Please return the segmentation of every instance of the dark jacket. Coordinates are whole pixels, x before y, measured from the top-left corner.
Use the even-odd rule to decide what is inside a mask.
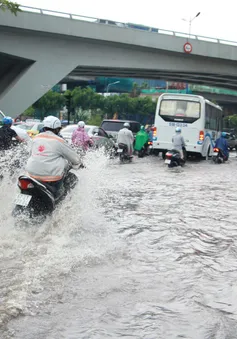
[[[0,150],[4,150],[9,149],[12,145],[12,138],[17,136],[17,133],[8,125],[4,125],[4,126],[0,128]]]

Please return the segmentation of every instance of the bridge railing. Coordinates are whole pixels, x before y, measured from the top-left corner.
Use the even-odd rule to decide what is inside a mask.
[[[157,28],[142,25],[134,24],[124,23],[117,21],[97,18],[67,13],[56,11],[25,6],[20,6],[20,9],[25,12],[28,12],[43,15],[47,15],[70,19],[71,20],[85,21],[93,23],[100,23],[100,24],[116,26],[121,28],[132,29],[138,31],[142,31],[151,33],[156,34],[154,33],[163,34],[190,39],[203,41],[222,44],[234,46],[237,46],[237,42],[235,41],[227,40],[216,38],[197,35],[192,34],[190,35],[186,33],[179,32],[168,30]],[[130,25],[139,26],[143,28],[133,28],[128,26]]]

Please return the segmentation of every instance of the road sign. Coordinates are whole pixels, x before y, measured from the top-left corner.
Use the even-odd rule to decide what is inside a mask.
[[[184,52],[190,54],[192,51],[192,45],[188,42],[184,44],[183,49],[184,47]]]

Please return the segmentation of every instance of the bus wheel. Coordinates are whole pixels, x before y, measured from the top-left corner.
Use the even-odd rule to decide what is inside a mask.
[[[210,147],[209,145],[208,150],[206,156],[206,160],[209,160],[210,158]]]

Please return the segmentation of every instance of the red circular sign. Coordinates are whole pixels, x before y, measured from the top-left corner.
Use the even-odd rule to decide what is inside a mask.
[[[192,46],[188,41],[186,44],[185,42],[183,49],[184,47],[184,52],[189,54],[190,53],[192,52]]]

